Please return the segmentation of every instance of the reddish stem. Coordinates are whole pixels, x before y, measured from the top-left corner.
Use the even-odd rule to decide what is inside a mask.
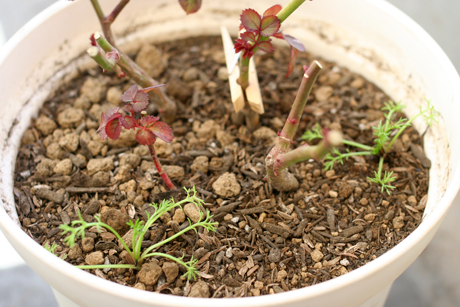
[[[153,144],[152,145],[148,145],[149,150],[154,163],[157,170],[164,182],[168,187],[171,190],[175,190],[176,188],[174,184],[172,182],[169,177],[164,171],[158,158]]]
[[[128,4],[129,0],[121,0],[118,4],[109,15],[105,16],[100,5],[98,0],[90,0],[94,8],[100,22],[104,35],[109,42],[112,46],[117,47],[111,30],[111,25],[116,18],[125,6]]]

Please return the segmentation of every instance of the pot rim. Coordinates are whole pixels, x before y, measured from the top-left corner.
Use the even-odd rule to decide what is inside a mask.
[[[354,270],[340,277],[308,287],[277,294],[243,298],[219,299],[219,305],[225,307],[235,306],[237,304],[248,306],[262,305],[267,306],[277,306],[319,296],[339,290],[347,285],[367,278],[377,271],[384,270],[387,266],[413,247],[437,225],[438,221],[444,218],[460,187],[460,169],[457,169],[449,183],[445,193],[433,213],[424,218],[423,222],[405,239],[390,250],[364,266]],[[0,211],[0,225],[8,239],[13,239],[13,245],[20,245],[49,267],[53,267],[59,273],[80,283],[112,296],[116,296],[147,304],[159,298],[166,298],[164,294],[154,293],[120,285],[100,278],[75,267],[68,263],[56,257],[43,248],[25,233],[13,222],[2,207]],[[371,0],[362,0],[396,18],[414,33],[417,38],[422,41],[427,48],[436,55],[439,62],[458,89],[455,96],[460,98],[460,79],[453,65],[440,47],[417,23],[391,4],[385,1]],[[35,28],[48,18],[59,13],[72,3],[56,2],[36,16],[17,32],[6,44],[0,54],[0,65],[23,39],[33,34]],[[168,295],[164,306],[186,305],[191,306],[209,306],[215,302],[209,299],[181,297],[172,295]]]

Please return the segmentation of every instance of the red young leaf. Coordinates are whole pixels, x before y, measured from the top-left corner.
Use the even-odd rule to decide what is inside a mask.
[[[124,109],[125,109],[125,111],[133,113],[134,112],[139,112],[146,109],[148,105],[149,101],[148,95],[144,92],[140,90],[139,90],[137,85],[132,85],[122,96],[122,101],[126,103],[132,103],[131,107],[127,105]]]
[[[287,78],[291,73],[293,71],[294,67],[298,54],[299,50],[301,52],[305,52],[306,50],[303,44],[291,35],[286,35],[281,32],[279,32],[274,35],[273,36],[280,39],[284,39],[291,47],[291,58],[288,67],[288,71],[285,77]]]
[[[120,121],[123,127],[127,129],[132,129],[136,127],[137,125],[136,121],[134,117],[130,115],[127,115],[121,118],[120,117]]]
[[[128,113],[131,113],[133,117],[134,115],[134,111],[132,105],[133,104],[128,104],[130,103],[126,104],[123,108],[123,112],[124,111]]]
[[[251,9],[246,9],[245,11],[244,9],[240,17],[241,22],[245,29],[250,32],[257,31],[259,30],[261,21],[261,17],[260,16],[255,10]]]
[[[107,122],[105,116],[103,112],[101,115],[101,122],[99,127],[96,132],[100,133],[100,136],[102,140],[106,140],[107,139],[107,135],[105,131],[105,127]]]
[[[112,139],[118,139],[120,135],[121,131],[121,124],[119,118],[117,118],[107,122],[105,129],[105,132],[108,137]]]
[[[291,58],[288,67],[288,71],[285,77],[286,78],[291,74],[294,68],[295,64],[299,51],[299,50],[293,47],[291,47]]]
[[[263,15],[264,17],[274,15],[276,15],[281,11],[282,7],[282,6],[278,4],[276,5],[275,5],[266,10]]]
[[[246,42],[250,42],[254,43],[256,42],[256,38],[254,33],[252,32],[245,32],[240,35],[240,38]]]
[[[133,102],[134,98],[138,92],[138,86],[136,85],[132,85],[122,96],[122,101],[125,102]]]
[[[155,143],[156,139],[154,133],[147,128],[140,128],[136,135],[136,139],[140,145],[151,145]]]
[[[159,121],[158,121],[151,125],[149,126],[150,130],[158,137],[164,141],[168,143],[169,143],[173,140],[174,136],[173,131],[166,123]]]
[[[102,113],[101,116],[101,122],[97,132],[99,132],[102,140],[104,140],[108,137],[116,140],[119,136],[121,131],[121,125],[119,119],[123,116],[122,113],[118,112],[119,108],[118,107],[110,110],[106,114]]]
[[[294,37],[290,35],[286,34],[282,34],[283,37],[286,41],[291,47],[296,49],[301,52],[306,52],[305,46],[299,41]]]
[[[93,46],[97,46],[97,45],[96,41],[94,37],[94,32],[90,37],[91,45]]]
[[[188,14],[194,13],[198,11],[200,9],[202,2],[202,0],[179,0],[179,2],[184,11]]]
[[[155,117],[150,115],[147,115],[142,118],[140,122],[141,126],[146,127],[148,127],[153,124],[159,120],[159,117]]]
[[[253,50],[253,46],[247,42],[242,39],[237,39],[234,46],[235,52],[236,53],[243,52],[243,58],[249,58],[254,54]]]
[[[138,92],[138,86],[136,85],[132,85],[129,89],[124,92],[122,96],[122,101],[125,102],[131,102],[133,101],[135,96]]]
[[[278,32],[279,29],[281,24],[279,19],[275,16],[268,16],[263,18],[260,24],[260,33],[264,36],[271,36]]]
[[[271,52],[273,52],[274,49],[273,46],[270,41],[263,41],[258,44],[258,46],[260,49],[261,50],[268,53]]]
[[[143,92],[138,92],[135,96],[133,101],[132,103],[133,111],[136,112],[140,112],[146,109],[149,103],[149,98],[147,94]]]

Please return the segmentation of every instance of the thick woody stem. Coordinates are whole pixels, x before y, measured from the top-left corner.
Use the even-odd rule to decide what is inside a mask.
[[[163,169],[161,164],[156,154],[156,153],[153,143],[152,145],[148,145],[149,150],[155,166],[158,172],[163,180],[170,190],[175,190],[176,188],[175,186],[170,179]]]
[[[290,191],[298,188],[299,184],[297,180],[293,175],[289,173],[286,167],[283,168],[275,167],[279,162],[277,161],[279,157],[289,151],[291,145],[299,124],[304,109],[312,88],[322,68],[322,66],[315,60],[305,72],[298,92],[282,131],[280,132],[277,144],[272,149],[267,156],[265,161],[267,174],[267,178],[274,188],[281,191]]]
[[[103,37],[100,33],[96,32],[94,38],[99,46],[106,52],[110,52],[117,51],[119,55],[119,59],[116,64],[135,82],[144,88],[150,87],[160,84],[152,78],[129,57],[115,48],[107,39]],[[164,89],[160,88],[156,88],[147,94],[149,94],[149,98],[157,105],[162,116],[162,120],[168,123],[173,122],[177,108],[175,103],[164,93]]]

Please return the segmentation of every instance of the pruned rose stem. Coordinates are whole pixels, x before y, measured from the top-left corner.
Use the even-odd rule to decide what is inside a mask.
[[[291,0],[277,15],[277,16],[280,20],[282,22],[288,17],[302,4],[307,0]]]
[[[155,166],[158,172],[163,180],[170,190],[175,190],[176,188],[174,184],[172,182],[169,177],[164,170],[156,154],[156,153],[153,143],[152,145],[148,145],[149,150]]]
[[[100,22],[104,35],[113,46],[117,46],[115,41],[111,30],[111,26],[113,22],[122,10],[129,2],[129,0],[121,0],[117,6],[113,10],[109,15],[105,16],[101,7],[98,0],[91,0],[91,2]]]
[[[249,64],[250,58],[245,58],[241,57],[239,62],[240,74],[238,81],[238,82],[243,90],[243,92],[246,90],[249,85]]]
[[[113,59],[108,59],[101,53],[99,48],[94,46],[93,46],[87,49],[87,51],[88,55],[93,58],[96,63],[104,69],[104,70],[109,71],[113,70],[114,66],[116,65],[116,61]]]
[[[119,58],[116,64],[135,82],[143,88],[148,88],[160,84],[152,78],[129,57],[115,48],[112,43],[98,32],[95,32],[93,36],[99,46],[106,52],[118,52]],[[163,121],[170,123],[174,121],[177,108],[175,102],[170,99],[164,92],[164,88],[156,88],[148,93],[150,100],[154,102],[158,107]],[[101,66],[103,68],[107,70],[105,67]]]
[[[304,145],[294,150],[289,151],[299,124],[304,109],[310,94],[312,88],[322,68],[318,62],[314,61],[306,71],[304,75],[296,97],[282,131],[279,133],[278,142],[271,150],[267,156],[265,161],[267,174],[267,178],[274,188],[280,191],[290,191],[298,188],[299,183],[295,177],[286,169],[292,164],[311,159],[320,159],[326,155],[332,148],[339,145],[342,139],[341,133],[336,131],[325,132],[324,140],[315,146]]]

